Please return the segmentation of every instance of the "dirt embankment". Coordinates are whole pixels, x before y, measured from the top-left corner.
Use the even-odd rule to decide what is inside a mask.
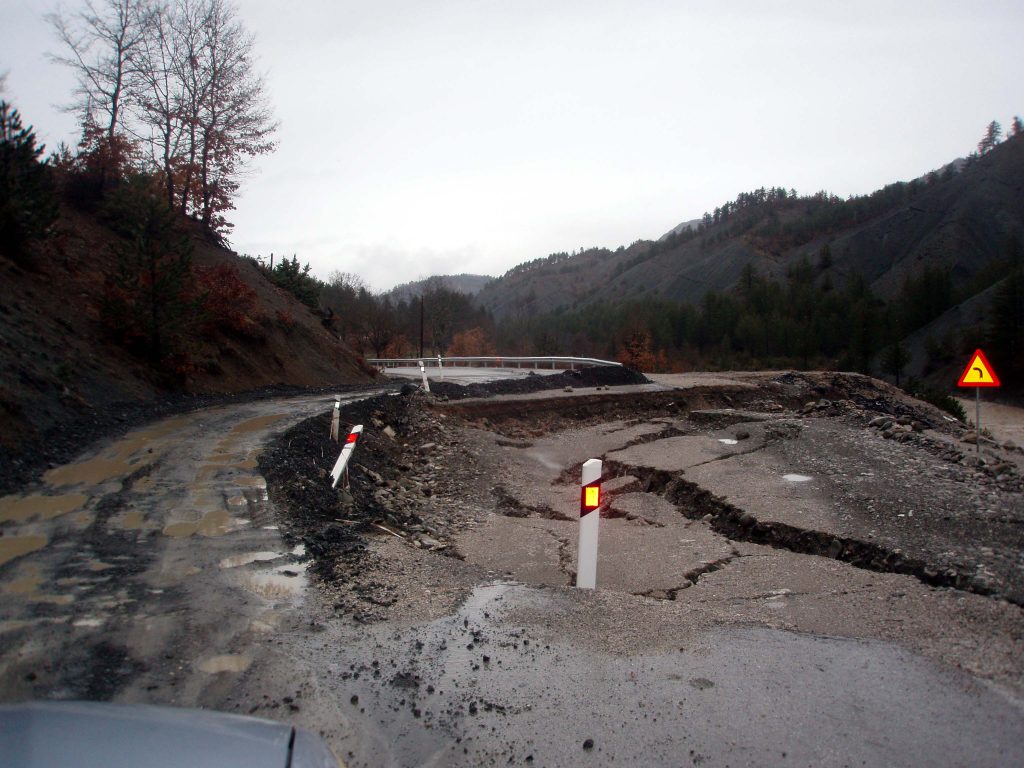
[[[116,270],[119,237],[94,217],[65,206],[56,225],[56,234],[41,246],[30,268],[22,268],[0,255],[0,465],[4,465],[0,486],[7,491],[28,480],[46,464],[70,457],[88,441],[132,422],[203,402],[207,396],[370,383],[374,376],[320,324],[320,318],[290,295],[269,283],[251,263],[201,237],[194,237],[193,264],[200,271],[227,266],[256,294],[249,314],[253,322],[245,334],[214,327],[188,340],[189,369],[172,380],[116,344],[99,317],[105,283]]]

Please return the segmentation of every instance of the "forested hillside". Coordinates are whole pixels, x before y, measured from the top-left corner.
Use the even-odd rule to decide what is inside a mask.
[[[1001,142],[997,124],[990,127],[977,153],[914,182],[892,184],[868,196],[843,200],[824,192],[805,197],[781,187],[746,192],[704,216],[697,225],[679,227],[656,242],[637,242],[627,248],[560,253],[519,265],[481,289],[475,300],[435,279],[427,280],[420,296],[373,295],[354,275],[336,273],[324,284],[306,275],[308,301],[328,307],[347,342],[364,356],[488,354],[570,354],[618,359],[646,370],[783,367],[848,369],[885,376],[898,384],[919,377],[947,390],[964,355],[984,345],[1010,388],[1020,387],[1024,314],[1021,268],[1024,221],[1024,139],[1016,119],[1009,138]],[[294,259],[273,269],[300,269]],[[970,301],[984,292],[986,302]]]
[[[698,227],[678,231],[656,242],[638,242],[627,248],[556,254],[517,266],[482,290],[478,300],[495,318],[501,343],[540,352],[558,349],[621,358],[650,368],[798,366],[840,367],[904,378],[908,375],[945,377],[968,346],[989,345],[998,364],[1019,385],[1024,318],[1020,295],[1021,232],[1024,228],[1024,139],[1016,119],[1009,138],[1001,143],[997,123],[968,160],[912,182],[892,184],[868,196],[843,200],[822,191],[806,197],[780,187],[746,192],[704,216]],[[986,289],[994,299],[958,325],[928,326],[943,314]]]
[[[146,405],[190,395],[224,394],[280,386],[322,386],[371,382],[374,375],[325,323],[318,306],[305,304],[282,281],[226,248],[231,212],[246,159],[272,149],[274,127],[258,75],[251,68],[252,43],[232,5],[219,0],[185,0],[173,6],[145,3],[86,5],[81,14],[51,17],[79,83],[72,106],[80,118],[81,136],[76,147],[61,146],[47,154],[14,106],[0,99],[0,459],[15,463],[28,451],[38,458],[55,443],[145,410]]]

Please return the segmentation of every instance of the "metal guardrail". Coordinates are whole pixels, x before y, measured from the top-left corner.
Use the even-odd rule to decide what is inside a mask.
[[[451,357],[435,356],[436,357],[383,359],[377,358],[366,359],[367,363],[383,368],[404,367],[419,367],[421,362],[428,367],[471,367],[526,368],[568,369],[572,370],[579,367],[610,366],[621,367],[621,363],[593,358],[546,356],[524,357],[476,356],[455,356]]]

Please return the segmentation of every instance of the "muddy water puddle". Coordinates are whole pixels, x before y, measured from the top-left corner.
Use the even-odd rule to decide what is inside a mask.
[[[285,556],[285,553],[270,551],[259,551],[257,552],[244,553],[223,558],[219,563],[219,567],[223,569],[235,568],[257,562],[265,562],[274,560]]]
[[[216,537],[224,535],[238,526],[239,521],[231,516],[226,510],[213,510],[206,512],[199,520],[178,522],[167,525],[163,530],[164,535],[174,538],[180,538],[189,537],[197,534],[208,537]]]
[[[200,661],[197,666],[203,672],[209,674],[216,674],[226,672],[232,672],[236,673],[246,671],[252,663],[251,657],[243,654],[224,654],[210,657]]]
[[[159,458],[165,447],[163,439],[186,425],[192,420],[188,417],[176,417],[140,431],[131,433],[103,451],[99,455],[49,470],[43,477],[45,482],[54,487],[77,485],[97,485],[126,476]]]
[[[76,511],[80,508],[89,500],[88,496],[78,493],[57,495],[34,495],[24,496],[14,495],[0,498],[0,522],[25,522],[31,519],[47,520]]]
[[[143,526],[144,516],[141,512],[133,511],[125,514],[120,526],[126,530],[140,530]]]
[[[43,548],[49,541],[47,537],[42,535],[27,535],[23,536],[0,536],[0,565]]]
[[[245,587],[254,593],[269,600],[275,600],[293,598],[302,595],[308,586],[308,578],[306,574],[308,563],[286,564],[270,571],[254,571],[243,574],[243,582]]]

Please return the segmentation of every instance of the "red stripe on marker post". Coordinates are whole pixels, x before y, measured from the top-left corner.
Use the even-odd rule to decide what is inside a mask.
[[[358,439],[363,429],[363,425],[354,425],[346,439],[338,459],[332,470],[331,475],[333,479],[332,487],[336,488],[339,482],[346,471],[348,463],[354,450]]]
[[[600,518],[602,461],[598,459],[591,459],[583,463],[581,481],[580,528],[578,550],[576,587],[581,588],[596,588],[596,575]]]

